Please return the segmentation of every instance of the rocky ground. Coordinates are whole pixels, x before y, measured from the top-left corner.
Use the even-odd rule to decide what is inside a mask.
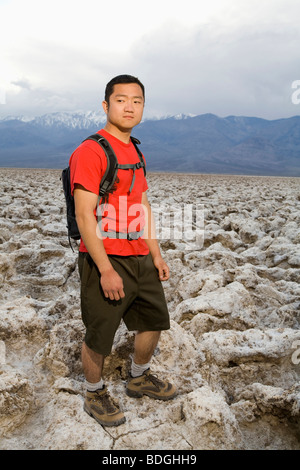
[[[59,178],[60,174],[57,170],[0,169],[1,180],[0,219],[0,280],[0,449],[146,449],[150,450],[249,449],[300,449],[300,286],[300,178],[278,178],[234,176],[149,174],[149,198],[154,206],[201,202],[204,210],[204,238],[196,243],[182,239],[161,240],[161,248],[171,270],[171,279],[164,285],[171,316],[171,329],[163,334],[151,366],[157,374],[168,376],[178,386],[178,397],[167,403],[154,401],[146,397],[137,400],[126,396],[124,391],[133,337],[122,325],[117,333],[113,352],[106,362],[105,375],[108,387],[121,404],[126,415],[126,423],[116,428],[102,428],[82,410],[84,390],[80,359],[80,349],[84,332],[80,317],[77,254],[70,249],[66,235],[63,196]]]

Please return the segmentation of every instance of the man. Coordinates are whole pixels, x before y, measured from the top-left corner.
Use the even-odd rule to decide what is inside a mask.
[[[151,374],[150,361],[162,331],[170,328],[168,312],[161,282],[169,279],[169,269],[162,257],[157,240],[150,235],[153,231],[151,211],[146,192],[148,187],[143,168],[132,170],[119,169],[115,188],[102,208],[102,219],[98,224],[96,215],[98,199],[99,185],[107,165],[104,150],[95,142],[88,140],[81,144],[70,157],[71,181],[75,204],[76,218],[81,236],[78,262],[81,281],[81,307],[83,321],[86,327],[85,340],[82,347],[82,361],[87,389],[84,405],[85,411],[104,426],[115,426],[123,423],[126,419],[123,413],[109,395],[102,378],[102,373],[105,356],[110,354],[115,333],[122,318],[130,331],[136,331],[132,364],[125,392],[132,397],[141,397],[145,395],[158,399],[168,400],[174,397],[176,393],[175,387],[166,381],[161,380]],[[135,77],[127,75],[121,75],[111,80],[106,86],[105,99],[102,104],[107,117],[106,125],[99,133],[109,141],[117,157],[119,164],[130,164],[139,162],[138,154],[131,140],[131,131],[142,119],[145,97],[143,84]],[[129,227],[136,221],[136,236],[129,235]],[[131,211],[138,206],[141,211],[138,218]],[[115,230],[109,230],[113,221]]]

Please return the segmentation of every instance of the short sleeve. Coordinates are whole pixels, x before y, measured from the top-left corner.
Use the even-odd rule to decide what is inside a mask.
[[[103,168],[104,164],[103,159],[105,156],[103,151],[97,143],[91,142],[81,144],[76,150],[75,150],[70,159],[69,166],[70,164],[71,186],[72,195],[73,193],[75,184],[81,184],[85,189],[98,195],[100,182],[105,168]],[[97,150],[93,148],[95,143],[97,147]]]

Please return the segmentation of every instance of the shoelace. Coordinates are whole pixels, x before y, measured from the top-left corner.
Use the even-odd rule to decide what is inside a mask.
[[[160,387],[164,385],[162,381],[158,379],[159,378],[155,375],[151,374],[147,374],[145,377],[146,382],[147,380],[151,382],[157,387],[159,388]]]
[[[103,406],[106,410],[108,413],[112,413],[116,411],[116,405],[112,398],[110,396],[107,391],[106,391],[104,395],[100,395],[99,398],[100,399]]]

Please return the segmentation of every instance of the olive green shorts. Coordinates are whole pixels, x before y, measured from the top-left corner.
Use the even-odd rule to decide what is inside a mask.
[[[78,264],[81,282],[81,305],[82,319],[86,328],[85,341],[88,347],[99,354],[108,355],[111,351],[115,334],[122,319],[129,331],[162,331],[170,328],[169,314],[162,285],[150,254],[141,256],[119,256],[109,255],[110,262],[114,268],[123,279],[125,297],[118,301],[109,299],[104,296],[100,283],[100,274],[89,253],[79,252]]]

